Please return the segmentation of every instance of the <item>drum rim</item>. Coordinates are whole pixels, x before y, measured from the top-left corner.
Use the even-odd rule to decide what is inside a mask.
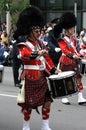
[[[55,78],[47,77],[51,80],[55,80],[55,79],[59,80],[60,79],[64,79],[75,75],[75,72],[73,71],[64,71],[60,73],[66,72],[64,73],[68,72],[72,72],[70,73],[72,74],[61,77],[53,77]],[[59,75],[61,73],[57,74],[53,74],[55,75]],[[49,75],[52,76],[54,75]]]

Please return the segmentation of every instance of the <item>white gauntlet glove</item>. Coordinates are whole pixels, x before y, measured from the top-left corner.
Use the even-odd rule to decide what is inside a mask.
[[[55,50],[55,52],[60,52],[62,50],[60,48],[56,47]]]

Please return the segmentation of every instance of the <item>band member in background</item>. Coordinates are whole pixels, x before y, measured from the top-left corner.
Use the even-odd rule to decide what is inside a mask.
[[[49,50],[49,54],[53,61],[55,65],[58,65],[59,59],[62,53],[61,54],[61,49],[59,47],[57,40],[54,35],[53,30],[54,27],[57,23],[59,19],[60,18],[56,18],[51,21],[52,26],[52,30],[50,30],[47,38]]]
[[[82,35],[84,36],[80,35],[80,48],[81,48],[80,53],[85,59],[86,57],[86,36]]]
[[[19,36],[16,41],[14,38],[11,42],[13,46],[12,54],[12,58],[13,62],[12,65],[13,69],[13,73],[14,83],[15,87],[20,87],[21,86],[20,81],[20,75],[19,72],[20,74],[19,70],[24,68],[20,68],[24,66],[22,66],[22,62],[19,56],[19,52],[17,46],[18,43],[20,42],[24,42],[26,38],[25,36]]]
[[[45,73],[46,74],[56,74],[60,72],[61,72],[61,70],[56,68],[53,63],[48,54],[48,52],[45,45],[41,42],[39,40],[41,26],[43,25],[43,16],[41,10],[40,11],[37,7],[31,6],[27,8],[20,13],[19,18],[17,22],[17,29],[15,32],[14,36],[17,40],[18,35],[26,35],[27,37],[27,38],[26,42],[20,42],[18,45],[19,54],[20,54],[22,62],[24,66],[24,69],[21,76],[21,81],[24,77],[25,79],[25,103],[23,103],[17,104],[22,107],[22,112],[24,116],[23,125],[23,130],[30,130],[30,124],[29,126],[30,121],[30,117],[31,115],[32,109],[37,109],[38,106],[42,106],[42,123],[41,130],[51,130],[49,126],[49,120],[50,108],[52,100],[48,87],[48,86]]]
[[[59,23],[55,26],[54,31],[55,38],[56,37],[58,38],[60,33],[61,33],[64,28],[65,34],[64,38],[59,38],[58,42],[60,47],[62,51],[62,56],[61,56],[59,61],[60,63],[60,69],[63,71],[75,71],[76,75],[78,90],[78,104],[83,105],[81,104],[86,104],[86,98],[85,100],[82,93],[83,87],[83,85],[81,79],[82,81],[82,77],[79,70],[81,69],[79,69],[80,57],[81,56],[79,52],[78,50],[77,52],[77,43],[75,38],[74,37],[75,26],[77,22],[76,19],[75,15],[74,14],[70,12],[67,12],[63,14],[60,18]],[[67,98],[63,98],[62,101],[62,103],[66,104],[70,104],[70,103]]]
[[[13,72],[14,84],[16,87],[20,87],[19,73],[19,69],[21,65],[21,61],[22,60],[18,59],[19,52],[18,51],[17,45],[16,47],[17,43],[16,40],[11,41],[13,42],[12,45],[13,45],[12,56],[13,63],[12,64]]]

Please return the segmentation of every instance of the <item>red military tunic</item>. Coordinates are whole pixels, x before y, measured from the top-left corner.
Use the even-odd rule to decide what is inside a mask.
[[[60,58],[60,62],[66,64],[67,65],[72,64],[73,61],[74,60],[66,55],[71,53],[74,54],[78,54],[79,56],[79,53],[76,49],[77,44],[75,39],[73,37],[70,39],[69,37],[65,36],[64,38],[59,40],[59,45],[61,49],[62,53],[62,56]]]
[[[43,49],[45,46],[42,45],[42,47],[35,43],[30,41],[30,42],[23,43],[19,43],[18,46],[20,55],[22,62],[24,65],[24,69],[21,76],[21,79],[25,77],[26,81],[25,86],[25,103],[23,104],[18,104],[21,106],[27,108],[25,109],[30,108],[35,108],[39,106],[44,104],[45,101],[50,100],[52,99],[48,96],[46,96],[46,93],[49,93],[48,88],[47,79],[46,81],[45,72],[44,74],[45,70],[48,74],[50,74],[50,70],[54,67],[54,65],[52,61],[49,56],[50,55],[40,56],[35,57],[37,58],[31,59],[30,57],[32,53],[39,50],[39,49]]]

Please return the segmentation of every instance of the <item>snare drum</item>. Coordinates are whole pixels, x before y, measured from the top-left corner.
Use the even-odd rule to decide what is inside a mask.
[[[78,93],[78,90],[76,82],[75,72],[73,71],[64,71],[66,72],[62,72],[57,75],[53,75],[49,76],[48,80],[49,78],[49,84],[51,92],[53,98],[63,98],[61,97],[72,95],[76,93],[77,91]]]
[[[86,59],[82,59],[80,63],[80,70],[81,74],[84,74],[82,75],[86,74]]]
[[[3,74],[4,66],[2,65],[0,65],[0,82],[2,82]]]

